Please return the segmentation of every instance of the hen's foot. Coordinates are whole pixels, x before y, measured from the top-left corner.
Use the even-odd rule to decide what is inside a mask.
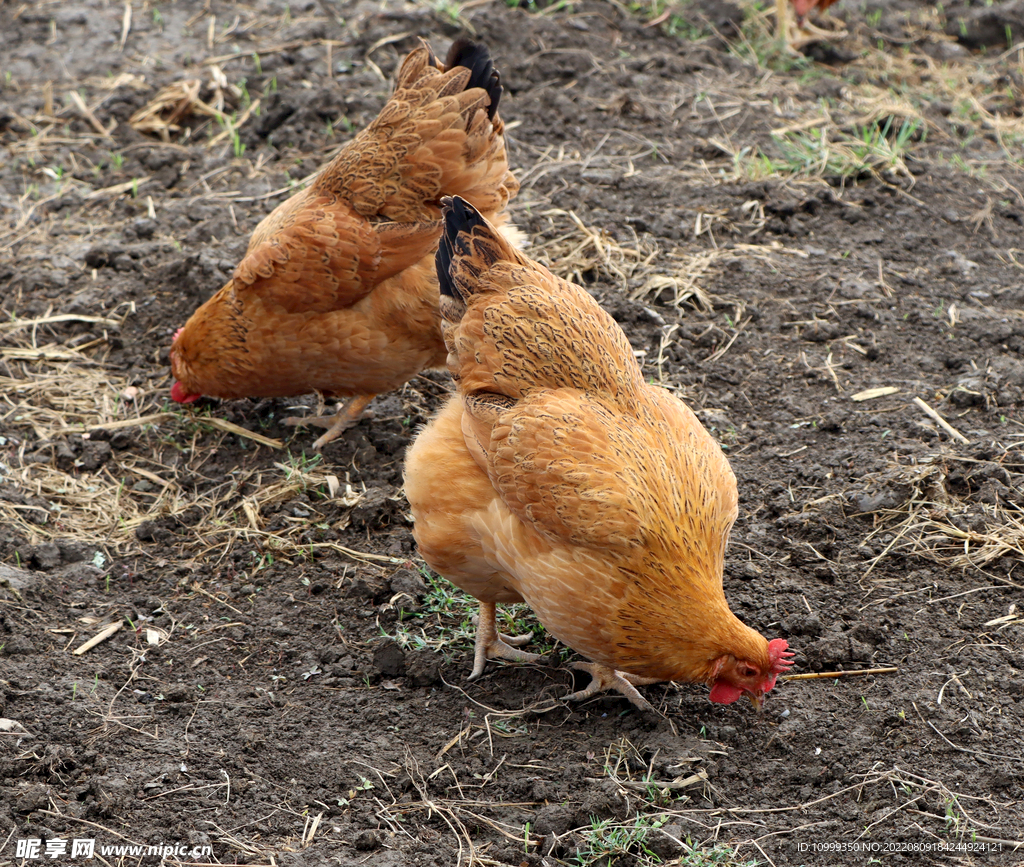
[[[515,636],[506,635],[498,632],[496,626],[496,603],[480,603],[474,654],[474,666],[468,680],[472,681],[478,678],[483,672],[487,659],[502,659],[519,662],[535,662],[543,659],[542,655],[527,652],[519,649],[519,645],[525,644],[533,638],[532,633]]]
[[[819,20],[823,20],[836,27],[831,30],[824,30],[805,18],[802,23],[796,22],[789,7],[790,0],[776,0],[776,39],[781,38],[783,49],[791,54],[798,55],[803,54],[799,49],[814,42],[843,39],[848,36],[847,31],[830,16],[819,16]]]
[[[805,46],[816,42],[827,41],[837,41],[847,37],[849,33],[840,26],[838,30],[825,30],[805,20],[803,24],[797,26],[791,35],[787,45],[792,49],[798,51]]]
[[[337,438],[347,429],[362,419],[375,417],[372,411],[362,411],[376,395],[354,397],[339,405],[334,415],[314,417],[290,417],[285,419],[285,425],[292,426],[312,425],[327,428],[326,432],[314,442],[312,447],[316,451],[320,451],[323,446]]]
[[[652,684],[659,682],[657,678],[649,678],[618,671],[599,663],[574,662],[569,664],[573,669],[585,671],[591,675],[592,680],[587,687],[563,697],[564,701],[573,701],[585,699],[603,692],[614,690],[628,698],[632,704],[641,710],[657,714],[654,708],[637,690],[635,686]]]

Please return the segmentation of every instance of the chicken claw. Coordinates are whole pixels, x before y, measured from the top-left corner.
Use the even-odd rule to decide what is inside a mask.
[[[306,417],[290,417],[285,419],[284,423],[289,426],[313,425],[329,429],[312,444],[313,451],[320,451],[323,446],[337,438],[343,432],[364,418],[374,418],[372,411],[362,412],[376,395],[361,395],[339,404],[334,415],[310,418]]]
[[[496,604],[481,602],[475,643],[474,666],[468,680],[473,681],[480,677],[483,672],[487,659],[501,659],[520,662],[535,662],[543,659],[543,655],[531,653],[518,649],[518,645],[524,644],[532,639],[532,633],[515,636],[506,635],[498,632],[496,626]]]
[[[637,690],[635,686],[652,684],[659,682],[657,678],[644,677],[619,671],[597,663],[571,662],[570,668],[585,671],[591,675],[592,680],[586,687],[563,697],[563,701],[573,701],[585,699],[605,691],[614,690],[628,698],[630,702],[640,710],[657,713],[654,708]]]

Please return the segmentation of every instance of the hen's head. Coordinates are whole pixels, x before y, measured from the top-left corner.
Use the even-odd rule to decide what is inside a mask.
[[[171,389],[171,396],[174,401],[181,403],[191,403],[201,397],[201,393],[193,392],[187,385],[190,378],[190,373],[187,361],[187,339],[178,344],[185,327],[181,327],[175,332],[170,353],[170,361],[172,374],[176,380]]]
[[[782,639],[775,639],[767,643],[767,662],[736,658],[730,654],[717,660],[713,673],[714,679],[710,696],[711,701],[724,704],[735,702],[745,693],[749,695],[756,708],[760,711],[765,696],[775,685],[778,675],[786,672],[792,664],[793,652],[788,650],[788,643]]]

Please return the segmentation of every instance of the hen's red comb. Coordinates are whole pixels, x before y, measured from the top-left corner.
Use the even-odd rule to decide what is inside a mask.
[[[184,326],[182,326],[177,329],[172,339],[172,343],[176,341],[178,337],[184,329]]]
[[[774,639],[768,643],[768,650],[769,660],[774,674],[780,674],[786,672],[793,664],[794,651],[788,650],[788,642],[783,639]]]

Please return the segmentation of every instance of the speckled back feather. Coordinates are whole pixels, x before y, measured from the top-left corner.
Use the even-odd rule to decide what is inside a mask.
[[[450,368],[463,393],[495,392],[519,398],[531,389],[568,387],[614,399],[622,407],[632,407],[643,381],[629,343],[620,327],[584,290],[551,274],[547,269],[523,256],[467,202],[456,197],[445,197],[445,225],[437,256],[439,284]],[[596,345],[607,351],[594,352]]]

